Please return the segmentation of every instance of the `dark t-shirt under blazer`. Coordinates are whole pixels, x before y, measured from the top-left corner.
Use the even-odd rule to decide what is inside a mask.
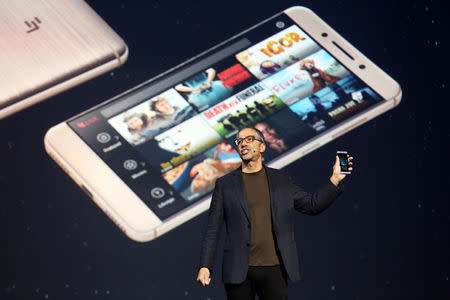
[[[200,266],[212,270],[217,246],[223,224],[226,228],[226,236],[223,253],[222,278],[224,283],[242,283],[245,279],[249,270],[251,239],[251,229],[250,214],[246,198],[242,175],[242,168],[239,168],[216,180],[215,186],[208,214],[208,223],[201,249]],[[300,279],[298,255],[294,234],[294,210],[304,214],[315,215],[320,213],[332,204],[335,199],[343,192],[341,184],[336,188],[329,180],[314,193],[308,193],[294,183],[288,174],[281,170],[265,167],[269,189],[272,226],[274,238],[276,242],[280,263],[284,266],[289,279],[293,281]]]
[[[270,201],[270,196],[266,173],[264,167],[260,171],[253,173],[242,173],[243,182],[250,216],[250,224],[251,228],[250,237],[250,253],[249,266],[272,266],[279,265],[279,260],[275,248],[274,238],[272,232],[272,227]]]

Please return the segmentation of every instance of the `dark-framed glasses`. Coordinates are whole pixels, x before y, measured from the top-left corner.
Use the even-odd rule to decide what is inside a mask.
[[[245,143],[250,143],[254,141],[255,140],[260,141],[262,143],[264,142],[260,139],[252,135],[248,135],[250,136],[247,136],[243,138],[239,138],[234,141],[237,147],[238,146],[239,146],[242,141],[244,140],[247,142]]]

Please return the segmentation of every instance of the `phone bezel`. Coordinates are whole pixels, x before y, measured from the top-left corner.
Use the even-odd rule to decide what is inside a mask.
[[[211,200],[210,196],[205,197],[163,221],[158,218],[131,190],[94,152],[64,121],[49,130],[45,137],[45,145],[47,150],[76,182],[90,191],[93,199],[130,238],[139,241],[148,241],[157,237],[183,223],[208,209]],[[306,32],[310,35],[326,50],[357,76],[366,82],[371,82],[370,86],[386,100],[374,106],[366,112],[360,113],[342,123],[325,134],[320,135],[288,152],[281,157],[268,164],[270,167],[281,168],[343,134],[362,124],[397,105],[401,98],[401,90],[399,85],[391,78],[351,45],[309,9],[302,7],[293,7],[283,11],[289,16]],[[90,109],[93,110],[130,92],[148,83],[154,78],[147,81]],[[357,61],[352,61],[331,44],[333,40],[337,42],[354,56]],[[219,44],[182,64],[156,77],[160,77],[212,50],[219,46]],[[276,16],[265,20],[245,31],[220,44],[225,43],[271,19],[276,20]],[[127,205],[117,201],[118,196],[125,197]],[[366,69],[359,69],[358,64],[366,64]],[[327,32],[327,37],[321,37],[321,32]],[[113,187],[114,192],[109,191],[105,186]]]

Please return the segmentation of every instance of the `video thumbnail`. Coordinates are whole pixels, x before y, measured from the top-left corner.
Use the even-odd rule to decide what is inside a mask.
[[[263,80],[263,83],[273,92],[281,98],[286,105],[290,105],[320,90],[344,77],[351,74],[330,55],[325,50],[321,50],[294,64],[270,77]]]
[[[305,57],[319,50],[321,48],[297,26],[294,25],[286,29],[241,52],[236,55],[236,59],[240,62],[256,77],[261,80],[272,75],[285,68],[299,61]]]
[[[228,143],[222,142],[189,161],[187,161],[167,172],[162,174],[162,177],[173,187],[178,191],[185,200],[192,201],[212,191],[214,187],[216,179],[237,168],[241,162],[239,155]]]
[[[264,119],[282,109],[286,107],[284,103],[261,83],[257,83],[230,98],[229,98],[208,110],[203,112],[202,115],[213,128],[221,135],[226,138],[233,136],[243,127],[252,125],[259,121]]]
[[[323,96],[329,94],[331,91],[327,89],[322,89],[320,91],[292,104],[289,108],[300,117],[302,121],[312,128],[317,132],[323,131],[325,129],[333,125],[336,122],[333,122],[326,112],[329,102],[323,103],[325,98],[326,100],[327,98]]]
[[[196,114],[194,110],[174,89],[170,89],[130,109],[108,120],[109,124],[124,138],[132,145],[139,145],[152,138],[161,132],[180,123]]]
[[[206,70],[191,77],[179,84],[175,86],[175,89],[199,112],[203,111],[217,104],[256,81],[245,68],[234,60],[228,59],[215,65],[214,65]]]
[[[266,145],[266,149],[263,155],[264,162],[269,162],[289,150],[314,136],[316,132],[305,123],[294,113],[290,109],[285,108],[266,119],[258,122],[252,126],[258,129],[263,133]],[[234,136],[226,140],[230,143],[234,140]]]
[[[383,99],[375,93],[369,88],[365,86],[363,82],[354,76],[351,75],[329,86],[327,90],[331,92],[320,98],[323,104],[329,103],[329,107],[326,112],[329,117],[336,121],[339,121],[350,116],[372,104],[377,103]]]
[[[147,159],[153,167],[159,169],[163,172],[167,171],[199,154],[221,142],[222,139],[218,133],[211,128],[202,117],[198,115],[156,136],[152,139],[143,144],[136,147]]]
[[[355,112],[372,104],[381,100],[381,98],[368,88],[366,88],[362,82],[353,75],[350,75],[305,98],[289,106],[291,110],[301,117],[301,119],[318,132],[332,126],[345,117],[351,116]]]

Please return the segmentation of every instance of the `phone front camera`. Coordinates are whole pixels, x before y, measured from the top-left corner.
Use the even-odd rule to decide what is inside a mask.
[[[328,34],[324,32],[320,35],[323,37],[327,37],[328,35]]]
[[[285,27],[285,23],[281,21],[279,21],[275,23],[276,27],[280,29]]]
[[[361,69],[365,69],[366,66],[364,64],[360,64],[359,67]]]

